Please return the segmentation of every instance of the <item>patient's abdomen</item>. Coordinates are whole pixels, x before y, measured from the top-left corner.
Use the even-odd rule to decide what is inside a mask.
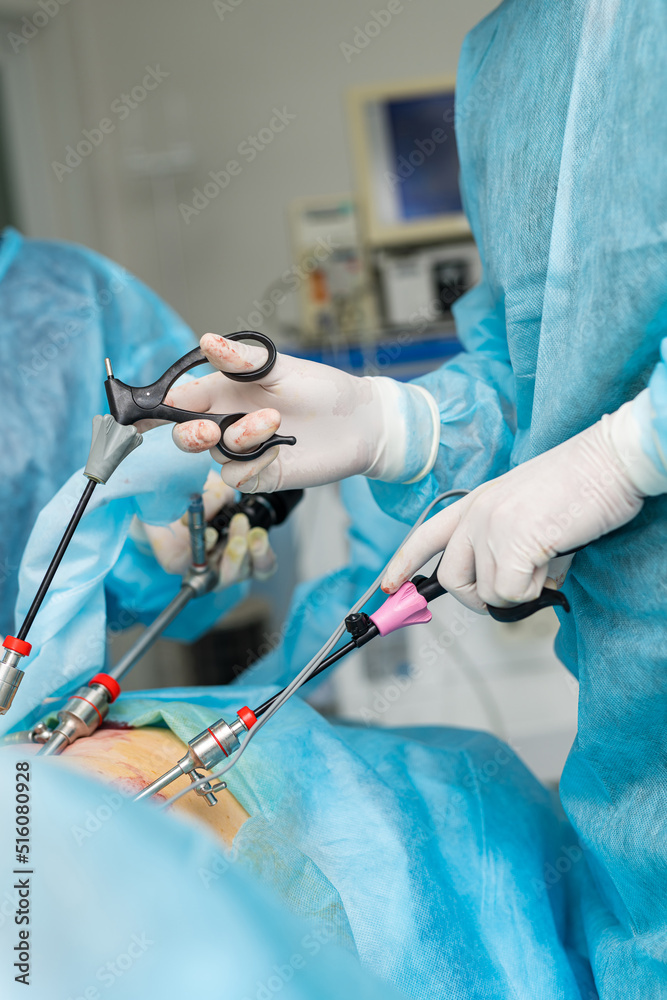
[[[186,747],[170,729],[151,727],[136,729],[113,724],[101,728],[90,737],[79,740],[65,750],[60,758],[52,758],[106,783],[111,783],[129,798],[175,765],[185,755]],[[217,795],[218,805],[210,806],[193,792],[174,805],[173,810],[175,814],[194,817],[203,822],[228,846],[249,815],[230,791],[226,790]],[[190,785],[189,779],[184,776],[176,781],[163,793],[155,797],[155,801],[163,801]]]

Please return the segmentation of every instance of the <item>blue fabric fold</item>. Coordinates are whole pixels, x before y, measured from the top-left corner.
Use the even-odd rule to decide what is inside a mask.
[[[468,352],[422,380],[438,401],[442,416],[441,446],[434,472],[415,489],[373,484],[372,490],[386,512],[409,519],[439,490],[477,485],[577,434],[649,386],[651,405],[641,438],[647,455],[663,470],[667,453],[667,280],[666,87],[667,8],[662,0],[577,0],[573,2],[505,0],[464,41],[457,80],[457,136],[464,203],[483,262],[484,283],[458,303],[456,318]],[[582,913],[598,989],[603,1000],[667,995],[667,922],[664,903],[667,883],[667,813],[662,735],[667,729],[667,684],[665,666],[667,496],[649,498],[635,520],[576,554],[564,586],[573,613],[559,613],[558,655],[580,681],[578,734],[561,779],[561,800],[586,851],[597,894],[583,896]]]
[[[5,229],[0,240],[0,398],[2,402],[3,439],[0,459],[3,493],[0,514],[0,636],[13,632],[19,563],[38,514],[75,471],[86,464],[94,414],[109,412],[104,387],[104,358],[110,356],[117,376],[132,385],[150,384],[179,357],[197,345],[193,333],[167,304],[121,267],[82,247],[60,242],[24,239],[15,229]]]

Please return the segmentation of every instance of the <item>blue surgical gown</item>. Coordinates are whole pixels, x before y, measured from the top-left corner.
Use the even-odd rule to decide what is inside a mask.
[[[485,281],[457,304],[457,324],[466,352],[421,381],[440,402],[442,441],[432,474],[413,488],[373,484],[374,494],[386,511],[409,520],[441,489],[475,486],[566,440],[650,386],[651,421],[642,428],[644,449],[663,472],[667,450],[667,118],[667,6],[663,0],[530,0],[507,0],[468,35],[462,50],[457,86],[457,131],[464,203],[484,266]],[[573,613],[561,613],[557,653],[579,680],[578,733],[561,779],[560,797],[580,839],[596,888],[583,896],[582,912],[596,984],[602,999],[667,996],[667,776],[664,747],[667,725],[666,586],[667,496],[649,498],[634,521],[589,546],[576,556],[564,586]]]
[[[411,998],[443,996],[456,1000],[581,1000],[591,985],[576,901],[585,870],[570,828],[554,812],[551,797],[508,749],[486,735],[433,728],[393,731],[332,725],[295,696],[267,725],[229,773],[230,786],[252,816],[233,845],[241,860],[316,932],[331,927],[339,943],[357,953],[366,966]],[[108,928],[124,934],[123,906],[139,913],[160,940],[159,955],[168,955],[183,901],[168,830],[163,835],[128,808],[120,810],[102,839],[82,834],[80,816],[97,816],[101,789],[77,790],[44,761],[43,780],[57,788],[58,807],[49,826],[53,798],[35,783],[31,810],[35,854],[50,881],[41,885],[47,916],[55,899],[67,940],[52,934],[34,966],[35,982],[49,981],[76,965],[76,982],[84,981],[103,959]],[[211,459],[175,450],[169,427],[160,427],[124,461],[123,472],[93,496],[34,625],[35,648],[11,711],[0,718],[0,732],[23,730],[60,707],[60,700],[104,666],[109,581],[116,573],[129,580],[118,558],[132,516],[170,521],[192,490],[192,476],[206,477]],[[384,546],[395,547],[405,528],[374,509],[367,482],[358,478],[345,484],[347,507],[373,528],[363,537],[353,528],[350,567],[300,592],[285,630],[283,658],[242,674],[241,684],[221,689],[179,689],[118,698],[109,714],[114,723],[138,726],[168,724],[181,739],[189,740],[221,715],[230,720],[241,705],[257,706],[277,689],[257,686],[263,668],[293,675],[381,567]],[[25,611],[64,522],[78,472],[40,514],[22,561],[18,606]],[[259,907],[244,951],[253,968],[263,968],[267,955],[284,946],[270,909]],[[229,975],[244,975],[237,944],[222,929],[211,943]],[[126,850],[133,839],[137,856],[144,860],[156,835],[163,851],[159,864],[146,867],[139,882]],[[332,996],[367,996],[341,973],[331,984]],[[96,869],[104,907],[95,892],[84,891],[85,901],[66,889],[74,883],[88,886]],[[236,911],[231,884],[214,879],[222,907]],[[187,895],[198,914],[197,888],[207,913],[210,877]],[[0,749],[0,783],[14,780]],[[14,942],[0,921],[0,953]],[[76,963],[82,933],[88,945],[84,965]],[[328,972],[308,996],[325,996]],[[109,842],[117,865],[107,867]],[[34,933],[43,940],[41,919]]]
[[[104,358],[110,356],[117,376],[130,384],[146,384],[155,380],[175,360],[196,345],[193,333],[168,305],[123,268],[82,247],[53,241],[27,240],[13,229],[6,229],[0,241],[0,397],[3,437],[0,459],[2,498],[0,505],[0,634],[13,633],[19,563],[38,514],[75,471],[85,465],[90,445],[92,416],[109,411],[104,389]],[[136,592],[137,619],[152,618],[177,591],[181,579],[164,573],[128,540],[109,597],[113,604],[115,590],[122,586],[126,600],[129,589]],[[204,625],[209,627],[223,610],[219,599],[198,601],[170,634],[191,638]],[[240,591],[234,587],[227,597],[226,605],[238,599]]]

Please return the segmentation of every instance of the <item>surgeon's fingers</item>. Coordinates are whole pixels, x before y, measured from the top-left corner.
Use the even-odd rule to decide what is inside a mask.
[[[247,414],[226,429],[223,440],[226,447],[232,451],[244,452],[251,451],[270,438],[280,428],[281,418],[279,412],[272,408],[265,408]]]
[[[462,515],[466,510],[466,497],[431,518],[421,525],[401,547],[388,565],[382,580],[381,589],[387,593],[394,593],[400,586],[423,566],[431,557],[445,548]]]
[[[219,395],[221,375],[215,374],[174,387],[169,392],[165,398],[165,404],[183,410],[201,412],[203,418],[173,425],[173,440],[181,450],[189,452],[199,452],[211,449],[220,440],[220,430],[216,423],[205,419],[206,412],[216,412],[216,401]]]
[[[201,412],[202,418],[174,425],[173,434],[174,441],[181,450],[192,452],[199,452],[212,449],[220,441],[220,432],[218,424],[205,418],[207,413],[220,411],[221,384],[224,380],[224,376],[215,374],[172,388],[165,399],[166,404],[180,409]],[[249,430],[245,425],[241,430]],[[226,445],[228,441],[227,434],[225,440]],[[232,449],[234,444],[228,444]]]
[[[282,488],[287,488],[282,481],[282,464],[276,461],[280,453],[280,448],[276,446],[254,461],[241,462],[231,461],[224,464],[221,471],[222,478],[228,485],[244,493],[273,492]]]
[[[224,445],[231,450],[240,452],[253,450],[273,435],[280,426],[280,415],[275,409],[262,409],[248,414],[233,424],[225,431]],[[201,419],[174,425],[173,435],[174,441],[181,450],[188,452],[198,452],[215,449],[220,439],[220,430],[218,425],[209,420]],[[220,462],[224,461],[219,451],[213,450],[213,457]]]
[[[480,597],[488,604],[501,607],[529,602],[538,598],[545,584],[548,573],[548,564],[536,568],[530,558],[516,554],[507,561],[499,562],[494,576],[479,577],[478,590]]]
[[[221,562],[219,573],[219,586],[224,587],[240,582],[251,575],[258,580],[268,579],[275,571],[277,564],[277,558],[270,545],[268,533],[265,529],[260,527],[250,528],[248,518],[243,514],[236,514],[230,523],[228,538]]]
[[[241,513],[234,515],[230,523],[228,536],[219,569],[219,587],[228,587],[248,577],[250,573],[250,558],[248,546],[249,520],[245,514]]]
[[[266,363],[268,355],[266,348],[250,343],[229,340],[216,334],[208,333],[200,339],[200,348],[212,365],[221,371],[246,374],[251,371],[259,369]],[[271,372],[261,380],[261,384],[269,385],[276,381],[276,370],[279,366],[278,359]]]
[[[204,512],[206,521],[210,521],[224,506],[235,502],[235,492],[223,482],[219,475],[218,470],[211,469],[204,485],[203,496]]]
[[[248,535],[248,545],[251,561],[251,571],[254,578],[261,581],[270,578],[277,568],[277,558],[269,542],[268,532],[264,528],[256,527],[251,529]]]
[[[547,575],[547,567],[536,568],[531,558],[514,547],[504,538],[494,547],[491,528],[477,508],[477,523],[471,523],[473,514],[463,519],[452,535],[445,551],[438,573],[438,580],[448,592],[466,606],[480,613],[485,613],[488,605],[495,607],[506,607],[527,602],[539,596]]]
[[[219,534],[218,530],[211,526],[206,526],[204,534],[205,550],[208,555],[213,552],[217,545],[219,540]]]
[[[183,529],[179,522],[175,522],[168,526],[143,525],[146,534],[156,559],[166,573],[180,575],[185,573],[191,561],[191,552],[189,535],[187,531]]]
[[[536,599],[540,594],[548,574],[549,557],[545,555],[543,546],[535,542],[531,532],[521,531],[515,524],[516,516],[513,510],[508,514],[504,507],[496,505],[487,509],[486,539],[488,547],[492,548],[495,560],[495,571],[482,574],[478,573],[478,592],[486,603],[500,607],[515,604],[522,604]]]
[[[214,410],[219,393],[224,381],[219,374],[213,374],[172,387],[166,396],[164,401],[166,405],[181,409],[192,410],[203,413]]]
[[[246,514],[238,511],[232,518],[229,524],[228,535],[228,542],[239,537],[246,539],[250,531],[250,521]]]
[[[212,449],[220,441],[220,428],[212,421],[203,419],[190,421],[180,424],[175,424],[172,433],[173,440],[180,450],[187,452],[196,453]]]
[[[482,558],[481,565],[473,542],[465,528],[465,520],[456,526],[451,535],[438,568],[438,579],[444,589],[465,606],[479,614],[487,613],[485,604],[478,592],[478,582],[481,572],[491,573],[496,570],[492,555],[487,551]]]

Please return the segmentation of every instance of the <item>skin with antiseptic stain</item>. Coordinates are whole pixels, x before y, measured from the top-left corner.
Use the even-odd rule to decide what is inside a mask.
[[[170,729],[151,727],[137,729],[104,725],[91,736],[77,741],[57,757],[49,758],[60,766],[70,767],[106,784],[111,784],[122,794],[131,797],[174,766],[184,755],[187,748]],[[211,806],[193,792],[183,797],[169,811],[178,816],[192,818],[204,824],[226,847],[230,847],[237,833],[249,815],[228,789],[216,794],[219,804]],[[161,803],[191,784],[188,777],[182,776],[151,800]],[[38,746],[31,745],[30,749],[37,753]]]

